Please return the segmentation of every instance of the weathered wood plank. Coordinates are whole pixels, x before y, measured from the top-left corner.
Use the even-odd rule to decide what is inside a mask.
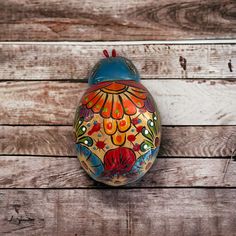
[[[0,156],[0,163],[1,170],[0,175],[0,188],[64,188],[91,187],[89,188],[99,187],[104,188],[104,185],[98,183],[89,178],[85,172],[80,166],[80,164],[77,158],[44,157],[18,156]],[[207,186],[224,187],[229,186],[236,187],[236,162],[232,161],[230,163],[226,175],[223,172],[228,159],[215,159],[179,158],[159,158],[157,162],[142,180],[129,186],[138,187],[153,187],[200,186]]]
[[[78,80],[85,79],[97,61],[103,57],[102,52],[104,48],[110,50],[115,47],[119,55],[127,57],[131,59],[137,67],[143,79],[172,78],[212,78],[216,79],[221,78],[235,78],[236,54],[236,44],[182,45],[154,45],[150,44],[144,45],[123,45],[111,46],[105,45],[101,46],[95,45],[59,45],[49,44],[51,45],[38,44],[10,45],[0,44],[0,80]],[[179,57],[186,58],[186,71],[180,64]],[[230,59],[233,72],[230,72],[228,65]]]
[[[57,235],[57,217],[56,213],[58,208],[52,200],[52,194],[56,202],[58,191],[33,190],[31,191],[19,190],[0,190],[0,235],[25,235],[29,236],[38,235]]]
[[[159,156],[174,157],[230,157],[236,149],[236,126],[208,126],[200,127],[196,126],[188,127],[164,127],[162,129],[162,141]],[[0,126],[0,155],[34,155],[57,156],[76,156],[76,150],[75,152],[73,130],[72,126]]]
[[[232,0],[203,1],[187,0],[183,1],[166,0],[156,1],[152,0],[142,1],[131,0],[131,1],[120,0],[116,2],[111,0],[95,1],[71,0],[67,1],[59,0],[48,1],[44,0],[38,1],[32,1],[2,0],[0,7],[1,22],[0,33],[0,40],[4,41],[17,40],[29,41],[34,40],[44,41],[65,40],[80,40],[84,41],[97,40],[150,40],[185,39],[199,39],[232,38],[236,36],[235,11],[236,3]]]
[[[0,190],[0,233],[11,236],[15,235],[19,236],[28,235],[83,235],[88,236],[101,235],[111,235],[124,236],[132,235],[139,236],[148,235],[152,236],[161,235],[165,236],[176,235],[188,235],[195,236],[199,235],[236,236],[236,217],[235,213],[236,203],[235,197],[236,193],[236,189],[128,189],[113,189],[101,190],[81,189],[79,190]]]
[[[161,114],[163,125],[236,125],[236,81],[210,80],[211,81],[175,80],[150,80],[142,82],[149,89],[157,103]],[[27,86],[25,82],[0,82],[0,107],[1,111],[0,124],[58,124],[71,125],[74,117],[75,110],[83,93],[87,87],[87,84],[76,83],[72,82],[48,82],[27,82]]]

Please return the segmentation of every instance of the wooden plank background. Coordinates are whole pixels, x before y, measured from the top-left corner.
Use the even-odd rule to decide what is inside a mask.
[[[0,208],[6,217],[2,217],[0,221],[0,233],[9,235],[96,235],[102,231],[106,236],[111,234],[120,236],[127,235],[164,235],[235,235],[236,228],[234,223],[235,221],[235,189],[135,189],[129,189],[97,190],[82,189],[78,190],[16,190],[0,191],[1,200],[3,203]]]
[[[207,81],[203,81],[175,80],[171,81],[161,80],[149,80],[142,82],[152,94],[159,108],[161,115],[163,125],[236,125],[236,119],[232,119],[236,116],[236,98],[236,81],[225,81],[221,80]],[[0,99],[0,108],[2,112],[1,124],[57,124],[72,125],[74,116],[74,112],[84,91],[88,88],[88,85],[83,83],[63,82],[42,82],[27,82],[27,90],[25,86],[26,82],[2,82],[0,88],[0,93],[4,95]]]
[[[86,82],[86,78],[90,70],[99,59],[101,59],[103,49],[111,50],[116,47],[117,54],[130,58],[136,66],[140,73],[142,79],[158,79],[163,78],[168,79],[172,78],[207,79],[220,79],[224,78],[235,79],[235,73],[230,71],[228,64],[230,59],[232,66],[236,66],[236,44],[181,44],[183,45],[170,44],[166,45],[138,43],[134,45],[127,43],[121,45],[110,42],[109,44],[104,42],[103,45],[90,44],[86,45],[82,45],[79,43],[43,44],[39,42],[37,44],[31,43],[20,44],[16,42],[12,45],[0,43],[0,65],[1,80],[66,80],[81,81]],[[186,59],[186,70],[184,70],[179,61],[180,56]]]
[[[236,144],[236,39],[236,2],[231,0],[203,1],[188,0],[184,1],[162,1],[146,0],[117,1],[59,0],[42,1],[30,0],[1,0],[0,5],[0,165],[0,235],[129,235],[202,235],[227,236],[236,235],[236,164],[235,160]],[[163,136],[158,160],[147,174],[140,181],[124,187],[112,188],[91,180],[82,169],[76,157],[72,125],[75,109],[87,85],[87,77],[94,64],[100,59],[104,48],[111,50],[115,48],[119,54],[132,60],[140,72],[143,84],[152,92],[161,113],[163,128]],[[163,42],[149,41],[137,42],[132,40],[164,40]],[[218,41],[220,39],[231,39],[230,43]],[[186,64],[180,63],[180,57],[186,58]],[[204,41],[206,38],[217,41]],[[176,40],[170,43],[165,40]]]
[[[235,223],[235,189],[118,189],[108,189],[102,190],[80,189],[78,190],[16,190],[0,191],[0,198],[2,202],[0,209],[3,213],[0,219],[0,233],[8,235],[96,235],[102,232],[106,235],[149,235],[153,236],[157,235],[235,235],[236,228]]]
[[[160,149],[159,156],[166,157],[210,157],[215,158],[224,157],[226,158],[231,156],[234,151],[236,143],[236,126],[172,126],[174,127],[166,126],[162,126],[162,144]],[[74,146],[74,138],[72,125],[68,126],[64,125],[60,126],[20,125],[15,126],[13,125],[5,126],[7,125],[0,125],[0,155],[30,155],[45,156],[76,157],[76,152]]]
[[[33,0],[1,0],[0,9],[1,21],[0,36],[0,40],[5,41],[22,41],[20,40],[31,41],[39,40],[46,41],[77,40],[82,41],[115,40],[161,40],[223,38],[233,38],[236,32],[235,11],[236,4],[234,0],[211,0],[205,1],[187,0],[174,1],[176,0],[162,0],[158,1],[152,0],[120,0],[115,2],[111,0],[93,1],[77,0],[43,0],[39,1]]]

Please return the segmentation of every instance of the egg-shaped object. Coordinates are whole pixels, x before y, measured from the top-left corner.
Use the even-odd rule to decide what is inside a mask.
[[[136,68],[130,60],[120,56],[116,56],[116,52],[113,50],[111,58],[106,50],[104,54],[108,57],[99,61],[95,66],[88,80],[89,87],[82,97],[76,112],[74,124],[74,129],[76,137],[76,147],[81,165],[88,174],[95,180],[113,186],[121,186],[135,181],[139,179],[148,171],[155,161],[160,146],[161,130],[160,117],[155,103],[153,98],[147,89],[141,84],[139,74]]]

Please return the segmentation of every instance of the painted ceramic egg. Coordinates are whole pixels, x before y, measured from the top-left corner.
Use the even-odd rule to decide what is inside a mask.
[[[76,147],[81,165],[88,174],[95,180],[109,185],[116,186],[124,185],[140,179],[150,168],[153,164],[156,158],[159,149],[161,132],[160,117],[153,99],[151,95],[148,91],[140,82],[140,77],[137,70],[131,61],[123,57],[117,56],[114,49],[110,58],[106,50],[104,53],[107,57],[98,62],[91,74],[88,81],[90,86],[84,94],[77,109],[74,124],[74,129],[76,136]]]

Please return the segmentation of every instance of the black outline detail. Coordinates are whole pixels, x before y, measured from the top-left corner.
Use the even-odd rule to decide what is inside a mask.
[[[93,98],[92,96],[92,99],[84,104],[83,103],[82,101],[82,105],[85,105],[87,108],[87,104],[97,96],[100,92],[99,90],[93,90],[89,92],[84,94],[81,100],[81,102],[84,98],[85,100],[85,97],[89,95],[90,93],[95,92],[99,92],[97,93],[96,94]]]
[[[137,98],[145,101],[147,99],[147,95],[145,99],[141,98],[134,94],[133,93],[132,91],[126,91],[131,94]],[[146,93],[145,93],[145,94],[149,95]],[[136,92],[139,93],[141,92]]]
[[[93,111],[93,107],[98,104],[97,104],[103,96],[104,94],[101,94],[101,95],[97,101],[91,108],[88,108],[88,109],[91,109],[93,113],[98,114],[100,111],[99,112],[95,112]],[[101,109],[104,104],[104,102],[103,103],[100,109],[101,110]],[[105,101],[105,100],[104,101]]]
[[[130,86],[125,85],[125,87],[121,92],[119,89],[119,92],[114,92],[110,93],[106,91],[102,90],[105,89],[107,88],[105,87],[100,89],[103,93],[112,94],[121,94],[127,91],[129,87]],[[117,91],[115,90],[111,90],[110,88],[110,91]],[[122,85],[124,85],[123,83]],[[109,92],[109,89],[108,90]]]
[[[103,107],[99,110],[101,111],[96,114],[100,114],[100,116],[104,118],[108,118],[109,117],[104,117],[102,114],[104,107]],[[104,104],[102,105],[106,104],[106,102],[108,98],[108,96],[110,95],[106,94],[106,99],[105,97]]]
[[[100,93],[100,91],[98,91],[98,93],[87,103],[86,104],[87,109],[92,109],[92,107],[95,106],[93,105],[97,103],[94,103],[91,108],[88,108],[88,104],[98,97]],[[101,95],[99,98],[100,100]]]

